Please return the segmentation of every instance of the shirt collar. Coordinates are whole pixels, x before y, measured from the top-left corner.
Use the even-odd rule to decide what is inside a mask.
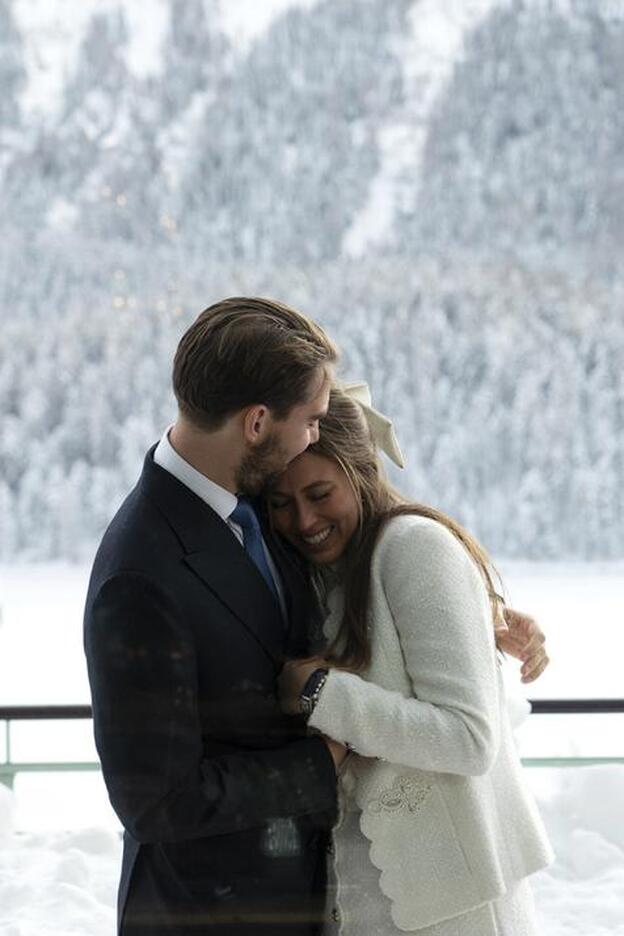
[[[206,503],[226,522],[239,501],[236,495],[222,487],[197,470],[178,454],[169,441],[170,425],[164,433],[154,452],[154,462],[176,478]]]

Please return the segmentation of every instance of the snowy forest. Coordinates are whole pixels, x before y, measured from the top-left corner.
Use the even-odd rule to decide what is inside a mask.
[[[408,494],[445,510],[468,525],[496,557],[610,559],[624,557],[624,102],[624,4],[594,0],[514,0],[482,4],[452,53],[431,54],[419,33],[429,0],[323,0],[289,7],[247,44],[236,44],[217,0],[161,0],[166,10],[160,69],[142,74],[128,64],[133,31],[124,2],[93,11],[74,57],[68,55],[59,94],[39,109],[25,104],[33,64],[15,0],[0,0],[0,412],[0,559],[85,558],[140,470],[144,453],[175,415],[169,375],[173,350],[184,329],[203,308],[223,295],[268,294],[296,306],[322,323],[343,348],[342,376],[369,380],[375,405],[394,418],[408,468],[391,477]]]

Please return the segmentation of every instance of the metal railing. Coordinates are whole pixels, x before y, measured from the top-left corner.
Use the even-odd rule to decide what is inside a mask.
[[[92,707],[85,705],[36,705],[32,706],[0,706],[0,720],[5,722],[5,760],[0,765],[0,782],[12,789],[16,775],[21,772],[67,772],[100,771],[100,763],[95,761],[16,762],[12,760],[11,743],[11,726],[13,722],[60,720],[87,720],[92,718]]]
[[[13,722],[34,721],[46,721],[87,720],[92,718],[91,706],[85,705],[35,705],[31,706],[0,706],[0,722],[5,722],[5,761],[0,763],[0,782],[12,788],[17,774],[21,772],[65,772],[100,771],[100,764],[96,761],[78,761],[16,762],[11,759],[11,726]],[[569,714],[624,713],[624,699],[595,699],[540,699],[530,700],[532,715],[547,714]],[[566,757],[522,758],[524,766],[574,766],[596,764],[624,764],[624,756],[618,757]]]
[[[605,699],[597,698],[589,699],[541,699],[529,700],[531,705],[531,715],[548,714],[603,714],[624,713],[624,699],[616,698]],[[624,756],[609,757],[605,756],[568,756],[566,757],[522,757],[522,764],[527,767],[564,767],[585,766],[601,764],[624,764]]]

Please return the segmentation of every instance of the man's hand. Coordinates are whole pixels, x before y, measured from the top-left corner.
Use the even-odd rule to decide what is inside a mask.
[[[529,683],[537,679],[549,663],[549,658],[545,649],[545,636],[535,620],[529,616],[505,606],[495,626],[496,643],[500,650],[524,662],[521,668],[521,683]]]
[[[301,714],[299,703],[299,697],[310,675],[318,668],[327,668],[327,663],[323,658],[317,657],[289,661],[285,663],[278,679],[278,691],[282,710],[288,714]]]

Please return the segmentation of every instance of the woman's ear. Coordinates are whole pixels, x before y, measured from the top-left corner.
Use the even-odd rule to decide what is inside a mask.
[[[263,404],[257,404],[247,408],[243,415],[243,430],[245,441],[250,445],[256,445],[264,441],[270,431],[270,427],[271,419],[269,409]]]

